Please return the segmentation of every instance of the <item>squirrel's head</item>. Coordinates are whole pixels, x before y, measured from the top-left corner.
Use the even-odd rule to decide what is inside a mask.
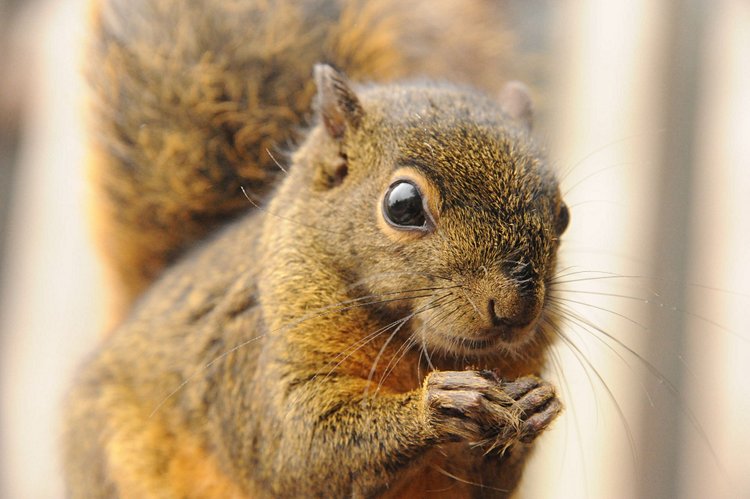
[[[294,158],[294,170],[312,192],[310,205],[290,216],[312,220],[324,231],[309,230],[316,246],[356,296],[371,296],[380,303],[375,309],[391,322],[430,350],[463,355],[512,354],[541,336],[545,323],[551,320],[547,307],[550,283],[555,271],[559,239],[568,224],[568,211],[562,200],[557,181],[530,137],[531,103],[524,86],[518,83],[508,83],[497,102],[472,90],[431,83],[372,86],[354,90],[344,76],[325,64],[315,68],[319,122]]]

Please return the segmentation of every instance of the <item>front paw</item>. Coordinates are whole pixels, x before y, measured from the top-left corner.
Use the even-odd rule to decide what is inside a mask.
[[[424,385],[427,408],[437,432],[453,439],[463,440],[492,449],[504,449],[515,441],[530,442],[547,427],[563,408],[550,384],[532,375],[508,382],[502,380],[491,371],[437,371],[429,374]]]
[[[516,401],[516,406],[521,410],[520,440],[526,443],[533,441],[539,434],[549,426],[562,410],[562,404],[556,395],[556,391],[553,385],[535,376],[525,376],[509,382],[502,382],[503,390]]]

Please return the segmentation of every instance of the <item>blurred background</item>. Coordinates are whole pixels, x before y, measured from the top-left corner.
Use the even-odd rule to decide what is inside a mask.
[[[509,1],[503,2],[532,71],[507,77],[531,80],[540,108],[537,131],[560,175],[573,218],[562,249],[562,286],[571,313],[549,374],[560,386],[568,411],[541,440],[518,496],[541,498],[750,498],[747,458],[750,454],[750,330],[750,137],[750,1],[736,0]],[[81,356],[93,346],[103,323],[104,293],[86,225],[79,47],[85,17],[83,0],[0,1],[0,498],[54,498],[63,496],[57,453],[59,401]]]

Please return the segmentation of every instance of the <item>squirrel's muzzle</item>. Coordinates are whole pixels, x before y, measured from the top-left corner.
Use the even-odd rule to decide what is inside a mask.
[[[515,331],[521,331],[526,329],[536,322],[541,312],[544,298],[543,284],[526,285],[519,285],[510,281],[506,281],[501,284],[481,293],[483,301],[483,311],[480,307],[481,320],[486,324],[486,328],[497,331],[501,331],[508,335],[512,335]]]

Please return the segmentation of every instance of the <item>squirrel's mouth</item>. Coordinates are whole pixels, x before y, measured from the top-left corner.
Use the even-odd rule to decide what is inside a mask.
[[[443,331],[435,331],[431,342],[445,351],[457,354],[482,356],[503,353],[517,352],[535,336],[537,328],[537,321],[525,327],[496,326],[482,329],[471,335],[466,334],[456,335]]]
[[[414,317],[411,330],[416,332],[419,339],[426,347],[440,351],[450,356],[456,356],[465,355],[477,357],[496,355],[514,355],[523,354],[524,348],[538,336],[542,321],[543,314],[541,313],[529,323],[522,325],[501,324],[491,325],[468,322],[441,322],[438,327],[432,328],[428,326],[432,321],[432,317],[422,316]]]
[[[470,337],[472,343],[476,345],[480,348],[484,345],[490,346],[517,347],[527,342],[534,333],[536,329],[536,323],[522,327],[504,326],[495,326],[483,329],[476,336]]]
[[[515,325],[504,324],[496,325],[480,330],[478,337],[482,339],[494,339],[503,343],[507,346],[517,347],[527,342],[533,338],[539,327],[543,315],[541,310],[528,324],[513,326]]]
[[[495,326],[481,330],[479,335],[476,336],[476,339],[481,342],[497,341],[501,341],[505,343],[515,343],[519,334],[518,328],[500,325],[502,326]]]

